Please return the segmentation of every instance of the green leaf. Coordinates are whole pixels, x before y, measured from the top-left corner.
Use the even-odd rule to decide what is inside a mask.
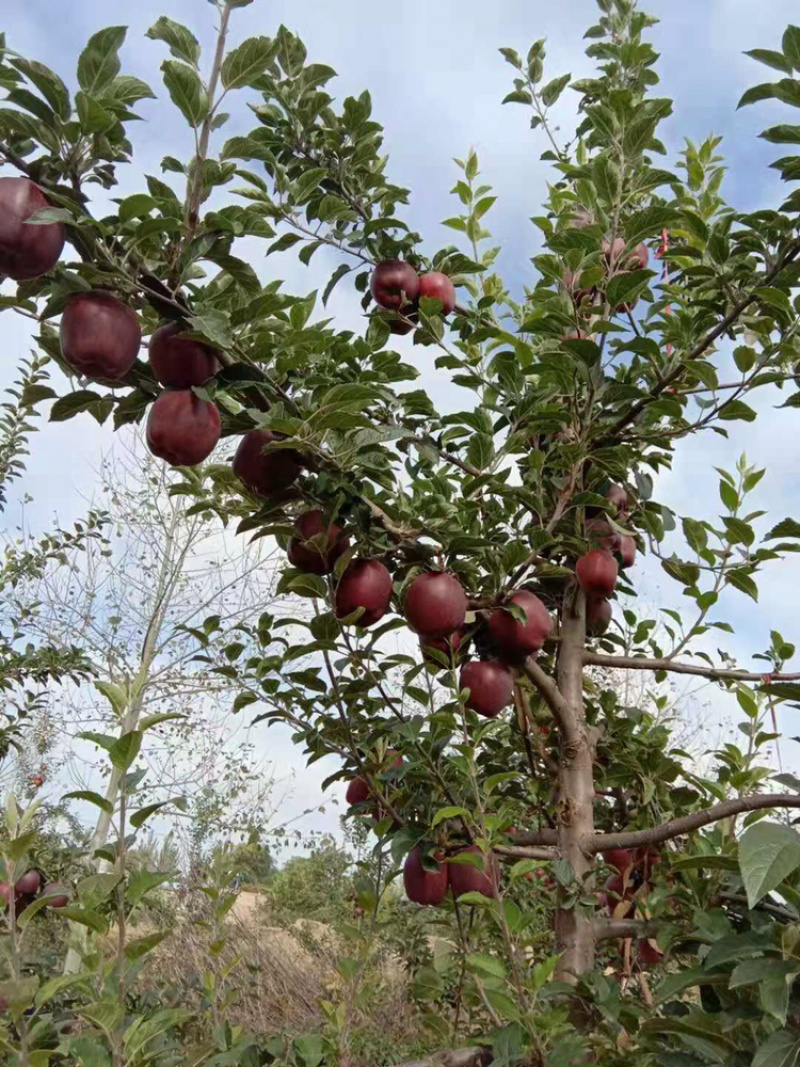
[[[743,53],[759,62],[784,73],[791,73],[791,68],[783,54],[780,52],[764,49],[753,49]]]
[[[737,110],[745,106],[768,99],[775,97],[775,89],[773,83],[763,83],[747,90],[741,97],[737,106]]]
[[[767,894],[776,888],[783,880],[800,866],[800,835],[794,830],[787,826],[761,821],[749,827],[741,837],[738,848],[739,865],[749,905],[751,909]]]
[[[786,518],[775,526],[766,536],[765,540],[780,538],[800,538],[800,522],[790,518]]]
[[[553,79],[541,88],[540,93],[542,100],[546,107],[552,106],[558,99],[571,80],[571,74],[565,74],[563,76]]]
[[[788,64],[795,70],[800,70],[800,30],[797,26],[789,25],[783,34],[782,45],[783,53]]]
[[[726,573],[726,579],[727,583],[750,597],[757,602],[758,600],[758,590],[755,581],[748,575],[742,571],[733,569]]]
[[[126,223],[135,218],[147,216],[151,212],[158,208],[158,201],[153,197],[144,193],[138,193],[127,197],[120,203],[118,211],[120,222]]]
[[[51,409],[49,418],[51,422],[65,421],[83,412],[89,412],[99,423],[103,423],[113,408],[113,400],[90,390],[79,390],[63,397],[56,402]]]
[[[795,126],[783,124],[768,128],[758,136],[772,143],[785,144],[800,144],[800,126]]]
[[[601,154],[594,161],[591,168],[591,178],[600,196],[607,204],[612,205],[616,200],[619,194],[621,181],[619,168],[607,154]]]
[[[474,433],[471,437],[467,449],[467,459],[477,470],[482,471],[486,470],[490,465],[494,457],[494,446],[492,438],[489,434],[479,433]]]
[[[81,90],[76,94],[75,101],[82,132],[86,134],[104,133],[117,121],[114,115],[103,107],[98,100]]]
[[[130,823],[132,827],[138,829],[147,819],[151,815],[169,805],[172,801],[164,801],[145,806],[139,809],[132,814],[130,818]]]
[[[39,62],[20,58],[11,58],[11,65],[26,76],[42,94],[58,117],[65,121],[69,119],[71,112],[69,91],[61,78],[48,67]]]
[[[474,971],[499,978],[505,978],[506,974],[506,970],[504,965],[501,960],[483,953],[471,953],[466,958],[467,965]]]
[[[125,947],[125,957],[130,960],[136,960],[142,958],[169,937],[171,936],[172,931],[167,930],[152,933],[132,940],[127,943]]]
[[[117,714],[121,715],[126,710],[128,699],[126,693],[121,687],[113,683],[99,680],[94,683],[95,687],[109,702]]]
[[[756,413],[750,406],[739,400],[734,400],[726,403],[724,407],[719,412],[718,416],[720,420],[730,421],[739,420],[753,422],[756,418]]]
[[[800,1041],[796,1033],[782,1030],[772,1033],[758,1049],[752,1061],[751,1067],[798,1067],[800,1063]]]
[[[85,790],[78,790],[63,795],[61,800],[72,799],[77,799],[89,802],[100,808],[112,816],[114,809],[113,803],[96,792]]]
[[[137,905],[150,891],[171,880],[175,876],[170,872],[163,872],[157,873],[144,870],[140,870],[130,873],[125,897],[132,906]]]
[[[300,596],[320,599],[324,599],[327,594],[327,587],[324,581],[320,576],[312,574],[302,574],[293,578],[288,582],[286,587],[288,591],[293,592]]]
[[[736,966],[730,976],[729,988],[732,989],[761,982],[772,973],[779,973],[785,976],[800,970],[800,962],[780,960],[774,957],[761,957],[742,961]]]
[[[262,36],[247,39],[225,57],[221,70],[221,79],[223,87],[227,89],[239,88],[250,84],[266,70],[275,51],[275,45],[270,38]]]
[[[87,974],[73,974],[51,978],[40,987],[35,996],[35,1003],[37,1007],[43,1006],[50,1000],[70,989],[79,989],[87,993],[91,987],[92,975]]]
[[[646,289],[653,272],[647,270],[637,270],[619,274],[614,277],[608,285],[607,294],[608,301],[612,308],[624,303],[631,303]]]
[[[709,973],[699,966],[681,971],[677,973],[668,975],[658,988],[656,1002],[662,1004],[689,988],[709,982]],[[727,975],[724,980],[727,981]]]
[[[168,46],[172,55],[187,62],[193,66],[197,65],[201,52],[200,44],[189,29],[165,16],[160,16],[156,22],[146,33],[147,38],[164,41]]]
[[[431,821],[431,828],[435,827],[441,822],[446,819],[458,817],[469,819],[469,813],[465,808],[456,806],[448,806],[438,810]]]
[[[128,75],[119,75],[104,90],[102,96],[103,103],[116,104],[127,106],[135,103],[142,99],[155,98],[155,94],[147,83],[134,76]]]
[[[172,100],[193,128],[198,127],[207,114],[209,104],[207,93],[197,73],[185,64],[174,60],[165,60],[161,67],[164,82]]]
[[[124,772],[128,770],[138,755],[142,741],[142,733],[138,730],[133,730],[122,735],[110,750],[109,755],[114,767]]]
[[[348,264],[342,262],[336,269],[324,290],[322,296],[322,304],[326,307],[328,299],[339,280],[352,269]]]
[[[108,929],[108,922],[104,917],[92,911],[88,911],[72,905],[68,905],[58,910],[59,916],[88,927],[98,933],[106,933]]]
[[[91,37],[79,58],[77,72],[80,88],[90,94],[97,93],[110,84],[119,73],[121,64],[118,56],[118,52],[126,37],[127,27],[121,26],[107,28],[99,31]]]

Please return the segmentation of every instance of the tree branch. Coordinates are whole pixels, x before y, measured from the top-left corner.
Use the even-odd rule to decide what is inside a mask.
[[[492,1058],[490,1048],[472,1047],[455,1050],[439,1052],[427,1059],[405,1062],[398,1067],[488,1067]]]
[[[733,325],[747,308],[760,298],[756,295],[752,294],[739,301],[714,329],[710,331],[702,341],[680,359],[674,370],[664,376],[658,383],[653,386],[646,396],[634,403],[625,415],[621,416],[594,446],[598,447],[617,437],[621,430],[635,421],[644,410],[657,399],[665,389],[680,378],[684,371],[686,363],[698,358],[723,334]],[[800,253],[800,241],[795,241],[780,260],[759,282],[760,287],[768,286]]]
[[[514,846],[551,846],[557,844],[558,840],[558,831],[554,828],[545,828],[535,831],[523,831],[514,833],[511,837]]]
[[[613,919],[598,915],[593,920],[592,926],[596,941],[615,939],[644,938],[656,938],[660,926],[659,922],[651,920]]]
[[[509,862],[524,859],[533,859],[547,861],[555,860],[559,858],[554,848],[545,846],[537,847],[499,846],[494,846],[492,851],[502,857]],[[516,841],[527,836],[523,834],[514,836],[513,840]],[[551,834],[555,837],[557,831],[553,830]],[[535,833],[528,836],[537,836]]]
[[[736,669],[716,668],[684,663],[678,663],[666,658],[651,658],[635,656],[618,656],[595,653],[587,651],[584,655],[584,664],[619,669],[663,671],[705,677],[711,680],[730,680],[754,682],[769,681],[800,681],[800,672],[792,673],[772,674],[766,671],[759,673]]]
[[[687,834],[711,824],[742,813],[765,809],[784,808],[800,808],[800,794],[758,794],[729,800],[708,808],[646,830],[601,834],[595,836],[588,846],[590,852],[597,853],[613,849],[626,849],[662,843]]]
[[[561,731],[568,744],[577,744],[580,736],[580,732],[575,714],[556,683],[539,665],[534,659],[529,658],[524,665],[525,674],[535,686],[553,713],[559,725]]]

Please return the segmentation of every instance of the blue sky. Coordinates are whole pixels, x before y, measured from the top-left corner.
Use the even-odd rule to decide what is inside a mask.
[[[428,254],[454,237],[440,222],[453,213],[454,157],[476,147],[485,179],[500,197],[486,220],[502,249],[499,266],[513,290],[536,280],[530,258],[537,250],[538,232],[527,220],[539,211],[551,172],[539,161],[544,139],[529,130],[525,109],[499,103],[510,87],[512,71],[496,50],[509,45],[523,52],[538,37],[548,38],[546,76],[587,74],[591,67],[583,52],[582,32],[596,18],[594,0],[496,0],[492,3],[408,0],[392,5],[343,0],[334,5],[320,0],[259,0],[234,14],[231,43],[255,34],[273,34],[282,21],[304,39],[312,60],[330,64],[340,73],[331,90],[338,98],[370,88],[376,118],[384,124],[392,178],[413,190],[407,221],[424,235]],[[673,167],[685,135],[698,140],[712,131],[725,137],[721,149],[730,168],[722,192],[740,210],[777,204],[784,188],[768,163],[781,153],[756,137],[761,129],[777,121],[790,121],[782,104],[762,104],[736,112],[742,91],[771,73],[741,54],[750,47],[778,47],[784,26],[798,15],[794,0],[649,0],[643,6],[662,20],[651,34],[659,53],[660,94],[675,98],[675,113],[661,128]],[[127,21],[130,28],[123,52],[123,69],[146,79],[160,97],[137,108],[146,121],[132,127],[138,163],[120,176],[124,193],[140,188],[142,172],[157,173],[164,154],[189,157],[191,132],[165,96],[158,69],[167,49],[143,35],[160,13],[189,24],[202,43],[207,66],[212,46],[214,9],[199,0],[143,0],[112,18],[109,4],[95,0],[32,0],[7,6],[0,23],[12,48],[52,66],[72,83],[78,53],[90,34],[112,21]],[[682,445],[673,473],[659,483],[656,495],[678,511],[713,520],[717,515],[716,465],[732,467],[740,452],[769,471],[754,497],[754,506],[770,512],[764,524],[796,513],[800,487],[796,463],[797,413],[772,410],[781,400],[765,393],[756,405],[766,416],[755,424],[731,423],[728,442],[714,435]],[[34,440],[26,478],[13,495],[5,521],[16,523],[23,491],[35,499],[26,516],[36,527],[55,512],[65,524],[84,511],[100,453],[112,445],[112,433],[85,417],[44,428]],[[790,561],[764,573],[758,610],[740,593],[727,594],[720,615],[737,625],[737,636],[724,645],[744,659],[767,644],[770,628],[779,627],[787,639],[800,639],[793,589],[800,578],[800,565]],[[248,248],[263,280],[284,276],[290,292],[322,288],[337,262],[320,251],[307,269],[291,256],[263,261],[260,245]],[[6,312],[0,318],[3,357],[0,386],[13,380],[15,360],[29,348],[27,321]],[[400,342],[422,373],[421,383],[443,407],[461,407],[465,400],[431,364],[430,350],[414,351],[406,340]],[[679,588],[648,560],[637,568],[643,601],[680,604]],[[345,281],[339,285],[329,307],[343,327],[361,328],[363,322],[355,294]],[[327,770],[304,772],[290,745],[278,743],[279,755],[297,765],[307,802]],[[239,93],[230,124],[217,135],[219,142],[252,126]],[[557,108],[557,121],[569,130],[576,97],[567,90]]]

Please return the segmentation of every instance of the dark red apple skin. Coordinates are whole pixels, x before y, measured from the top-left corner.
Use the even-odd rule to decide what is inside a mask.
[[[578,559],[576,566],[576,574],[580,586],[587,596],[597,599],[608,598],[615,590],[618,574],[618,566],[616,560],[609,552],[600,549],[590,551]]]
[[[464,625],[467,609],[467,598],[460,581],[454,575],[444,572],[431,572],[421,574],[412,581],[404,597],[404,613],[411,628],[425,640],[445,639]]]
[[[193,466],[202,462],[210,455],[219,440],[221,428],[220,416],[214,403],[199,399],[189,390],[164,390],[151,407],[147,423],[146,438],[148,447],[152,454],[174,466]]]
[[[486,856],[477,845],[473,845],[459,851],[477,853],[483,856],[484,862],[484,870],[482,871],[471,865],[464,865],[455,863],[449,864],[449,881],[453,894],[456,899],[468,892],[477,892],[487,897],[492,898],[496,896],[496,884],[499,880],[499,870],[497,860],[494,855]]]
[[[448,891],[450,865],[443,862],[441,852],[434,857],[440,865],[437,872],[426,870],[422,864],[422,849],[417,846],[409,852],[404,865],[403,878],[406,895],[411,902],[425,906],[437,906],[443,902]]]
[[[400,309],[405,300],[412,301],[416,300],[419,290],[419,278],[412,265],[400,260],[386,260],[378,264],[372,274],[370,281],[370,289],[373,297],[379,306],[396,311]]]
[[[41,877],[37,870],[30,870],[24,874],[15,882],[14,889],[16,896],[33,896],[38,892],[41,885]]]
[[[638,939],[637,950],[637,955],[639,964],[644,967],[649,967],[658,965],[662,961],[663,955],[657,948],[652,945],[648,939],[643,938]]]
[[[68,906],[70,899],[70,893],[68,888],[59,883],[52,883],[46,886],[46,891],[48,895],[45,906],[54,909],[58,909]]]
[[[141,345],[141,329],[135,312],[111,294],[100,290],[77,294],[69,299],[61,319],[60,330],[61,350],[65,360],[77,371],[88,378],[120,382],[127,375],[136,360]]]
[[[634,565],[637,551],[635,539],[628,535],[621,535],[618,551],[621,557],[621,565],[622,569],[627,569]]]
[[[326,523],[322,510],[314,509],[303,514],[295,521],[295,528],[298,536],[291,538],[288,548],[288,558],[293,567],[304,572],[325,575],[331,573],[337,560],[348,548],[350,543],[341,526],[335,523]],[[310,539],[324,534],[327,539],[326,545],[321,549],[314,544],[303,544]]]
[[[339,580],[335,594],[335,609],[337,618],[345,618],[363,606],[363,613],[355,624],[363,628],[369,627],[381,619],[389,608],[392,592],[392,579],[387,569],[380,561],[360,559],[351,562]]]
[[[242,437],[233,461],[233,471],[250,490],[264,496],[269,496],[286,490],[295,482],[302,469],[301,455],[293,449],[285,449],[268,452],[262,451],[266,446],[280,438],[272,430],[264,428],[251,430]]]
[[[497,608],[492,614],[489,621],[489,631],[502,657],[512,661],[518,661],[539,651],[552,632],[553,624],[550,614],[541,600],[530,591],[520,590],[511,597],[511,602],[522,608],[526,613],[527,618],[524,624],[513,618],[511,614],[501,608]]]
[[[586,605],[586,628],[589,635],[595,637],[601,636],[608,630],[612,617],[612,610],[611,603],[605,599],[596,599],[588,598]]]
[[[471,660],[461,668],[459,683],[461,690],[470,689],[470,696],[466,705],[477,713],[488,718],[494,718],[511,703],[513,692],[513,679],[509,671],[500,663],[487,660]]]
[[[163,386],[183,389],[201,385],[216,374],[219,368],[216,350],[211,346],[181,335],[187,329],[183,324],[174,322],[162,325],[153,332],[149,344],[149,362],[156,380]]]
[[[392,318],[388,320],[390,332],[394,335],[404,336],[412,332],[416,327],[418,323],[418,314],[413,305],[408,304],[399,309],[398,313],[404,316],[404,319]],[[406,319],[410,321],[404,321]]]
[[[360,777],[356,777],[349,782],[346,794],[346,800],[349,806],[353,806],[357,804],[365,803],[371,796],[369,786],[365,779]]]
[[[430,272],[419,276],[418,298],[427,298],[440,300],[443,306],[442,313],[446,315],[452,313],[456,305],[456,289],[448,276],[440,272]]]
[[[449,659],[459,652],[463,639],[463,630],[459,630],[445,638],[433,640],[421,640],[420,645],[425,662],[441,670],[443,665],[439,661],[428,654],[429,650],[435,650],[441,653]]]
[[[36,278],[52,270],[60,258],[65,242],[65,229],[62,223],[50,223],[42,225],[27,225],[26,220],[50,204],[38,187],[26,177],[0,177],[0,274],[18,281]]]
[[[602,858],[607,865],[615,868],[621,874],[634,865],[635,859],[633,851],[625,849],[617,849],[602,852]]]

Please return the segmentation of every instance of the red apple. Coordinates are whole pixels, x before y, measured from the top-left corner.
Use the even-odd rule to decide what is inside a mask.
[[[616,508],[616,513],[623,514],[627,513],[629,501],[627,491],[621,486],[612,483],[603,495],[612,506],[612,511]]]
[[[467,608],[467,598],[460,581],[454,575],[444,572],[430,572],[421,574],[412,581],[404,597],[404,613],[411,628],[423,638],[428,640],[445,639],[464,625]]]
[[[155,378],[161,385],[176,388],[188,388],[201,385],[216,374],[219,367],[216,350],[211,346],[184,336],[187,328],[183,323],[171,322],[161,326],[154,331],[149,342],[149,360]]]
[[[496,858],[493,854],[489,856],[485,855],[476,844],[460,850],[458,854],[465,853],[474,853],[483,857],[484,864],[483,871],[470,864],[449,863],[449,881],[453,894],[456,899],[468,892],[477,892],[487,897],[496,897],[496,884],[499,880],[499,866]]]
[[[381,619],[389,608],[392,592],[392,581],[390,573],[380,561],[375,559],[356,559],[351,562],[339,580],[335,594],[335,609],[337,618],[344,618],[361,608],[365,609],[355,624],[364,628],[369,627]]]
[[[507,706],[511,703],[513,692],[513,679],[509,671],[499,662],[485,660],[471,660],[461,668],[459,684],[461,690],[470,689],[470,695],[466,705],[477,713],[488,718],[494,718]]]
[[[409,900],[420,905],[435,906],[441,904],[446,895],[448,887],[448,876],[452,866],[444,863],[442,853],[434,853],[434,858],[439,864],[439,869],[435,872],[425,869],[422,864],[422,851],[419,845],[409,852],[404,865],[403,878],[405,891]]]
[[[70,888],[59,883],[51,883],[46,886],[46,891],[47,897],[45,906],[50,908],[59,909],[67,906],[70,900],[71,894]]]
[[[418,322],[418,314],[413,305],[408,304],[400,308],[398,313],[404,317],[403,319],[394,317],[388,320],[390,332],[394,335],[404,336],[410,333],[415,329]]]
[[[635,865],[635,856],[632,850],[623,849],[607,850],[602,853],[603,860],[609,866],[616,868],[621,875],[627,870]]]
[[[430,650],[435,650],[443,654],[449,661],[458,651],[462,643],[464,630],[458,630],[444,638],[433,640],[420,640],[420,646],[426,663],[441,669],[443,665],[438,658],[429,655]]]
[[[199,399],[189,390],[164,390],[151,407],[146,427],[146,441],[151,453],[174,466],[193,466],[202,462],[211,454],[220,437],[221,425],[219,413],[213,403]]]
[[[440,300],[443,306],[442,313],[446,315],[450,313],[455,309],[456,301],[456,293],[454,285],[448,276],[440,272],[429,272],[419,277],[418,298],[423,297]]]
[[[653,847],[643,847],[636,850],[635,861],[637,868],[641,870],[644,881],[649,881],[653,872],[653,867],[661,862],[661,856]]]
[[[620,548],[620,536],[613,531],[605,517],[599,516],[589,520],[586,524],[586,535],[596,547],[613,553]]]
[[[288,560],[294,567],[304,572],[325,575],[331,573],[337,560],[347,549],[350,543],[341,526],[335,523],[326,523],[323,512],[317,509],[306,512],[298,517],[294,525],[298,535],[290,540],[288,548]]]
[[[41,190],[29,179],[21,177],[0,177],[0,274],[18,281],[35,278],[51,271],[58,261],[65,243],[65,229],[62,223],[28,224],[26,220],[50,205]]]
[[[137,316],[134,311],[108,292],[97,290],[74,295],[69,299],[62,316],[60,327],[60,341],[63,358],[79,373],[89,378],[112,381],[121,381],[134,364],[140,348],[141,330]]]
[[[649,261],[649,251],[644,243],[638,243],[627,255],[623,256],[626,245],[624,238],[618,236],[612,244],[605,238],[602,244],[603,252],[607,260],[612,267],[622,267],[624,272],[646,268]]]
[[[413,267],[407,263],[397,259],[383,261],[377,265],[370,278],[370,287],[373,298],[382,307],[396,311],[402,306],[405,300],[414,301],[417,297],[419,289],[419,278]]]
[[[618,575],[618,566],[616,560],[608,551],[600,550],[592,550],[577,560],[576,573],[579,585],[588,596],[595,599],[601,599],[609,597],[614,591]]]
[[[38,893],[41,883],[41,877],[38,871],[34,870],[30,870],[24,874],[15,882],[14,889],[16,896],[33,896]]]
[[[619,552],[621,559],[621,568],[626,569],[634,565],[636,555],[636,543],[634,537],[627,535],[620,536]]]
[[[596,599],[588,598],[586,605],[586,627],[589,635],[595,637],[601,636],[608,630],[612,617],[612,605],[607,599]]]
[[[657,965],[662,961],[663,954],[650,939],[640,938],[637,943],[637,955],[640,966],[645,967],[649,967]]]
[[[366,780],[360,777],[356,777],[349,782],[346,794],[346,800],[348,805],[352,806],[366,802],[370,798],[371,794],[369,786]]]
[[[541,600],[529,590],[520,590],[510,598],[510,602],[521,608],[527,616],[524,623],[518,621],[507,611],[501,607],[494,610],[489,621],[489,629],[493,640],[503,658],[513,661],[523,659],[532,654],[539,651],[552,632],[553,622],[549,612]]]
[[[233,471],[250,490],[264,496],[268,496],[287,490],[295,481],[302,470],[302,457],[295,449],[281,449],[270,451],[263,451],[267,446],[280,439],[279,435],[266,428],[250,430],[242,437],[233,461]]]

